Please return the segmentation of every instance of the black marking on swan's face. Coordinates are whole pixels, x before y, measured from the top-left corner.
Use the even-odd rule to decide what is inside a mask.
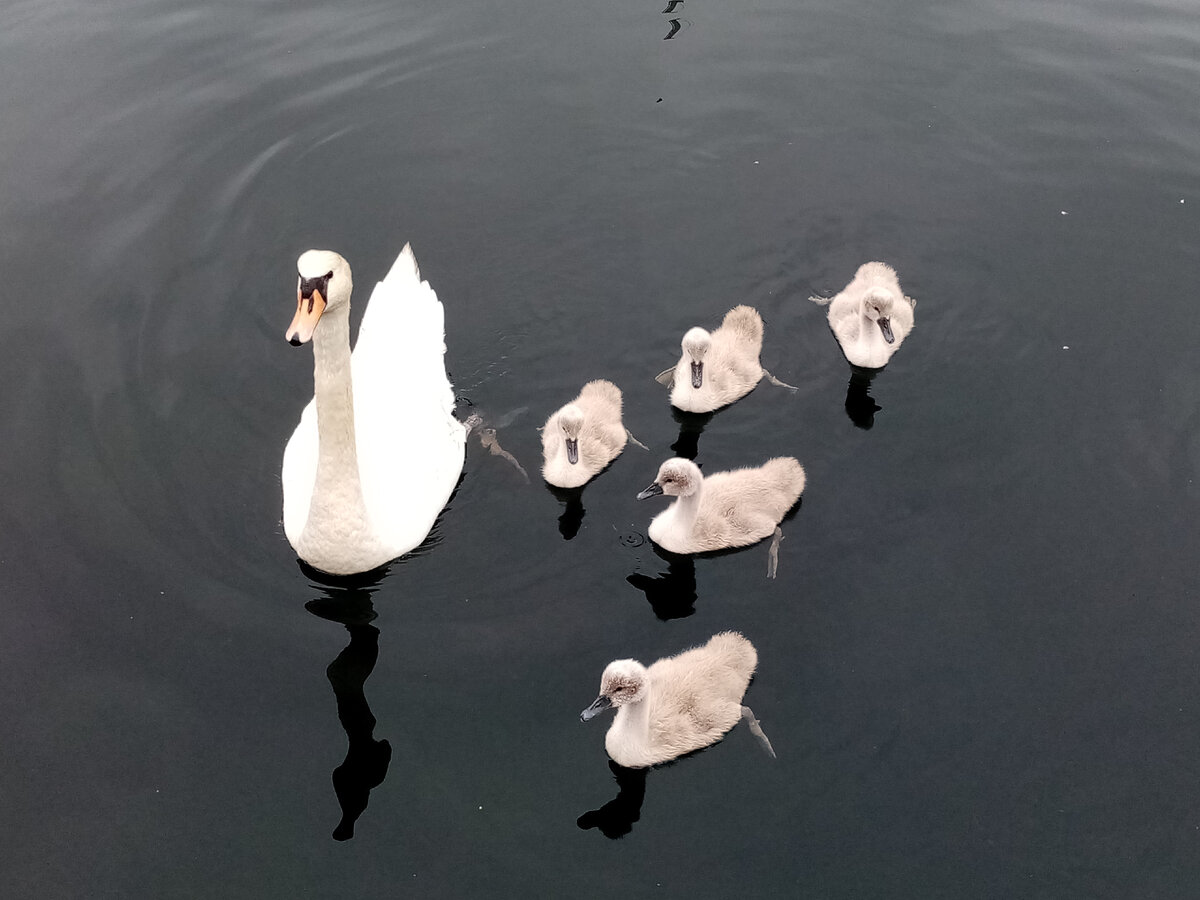
[[[299,293],[302,300],[308,300],[307,312],[311,315],[315,301],[314,292],[318,293],[323,300],[328,301],[328,283],[332,278],[334,274],[332,270],[323,275],[311,278],[299,277]]]

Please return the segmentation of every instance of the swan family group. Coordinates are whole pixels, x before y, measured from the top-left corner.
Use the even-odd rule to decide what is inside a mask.
[[[351,353],[349,319],[352,278],[348,262],[332,251],[309,250],[298,258],[297,310],[285,336],[295,347],[312,341],[315,391],[284,451],[282,471],[284,534],[302,561],[331,575],[350,575],[376,569],[422,544],[454,490],[463,468],[467,428],[454,416],[455,398],[445,370],[444,310],[406,245],[384,279],[375,286]],[[617,714],[606,736],[606,751],[617,764],[632,768],[656,765],[716,742],[743,717],[770,751],[754,716],[741,702],[758,662],[752,643],[736,632],[721,632],[702,645],[646,666],[632,659],[614,660],[603,671],[599,698],[580,715],[585,721],[612,706]],[[648,537],[667,552],[690,554],[750,545],[774,535],[773,564],[782,520],[805,489],[805,470],[795,458],[782,456],[757,467],[704,475],[692,460],[667,459],[638,500],[664,494],[675,501],[650,522]],[[764,376],[779,383],[759,365],[764,325],[756,309],[742,305],[730,310],[714,332],[695,327],[683,334],[681,359],[658,379],[670,387],[670,404],[686,412],[712,412],[748,394]],[[622,391],[607,380],[586,383],[577,397],[549,416],[542,430],[543,478],[554,487],[578,488],[597,476],[622,452],[630,436],[622,423]],[[811,299],[829,305],[828,321],[849,363],[866,368],[883,367],[913,327],[915,302],[902,293],[895,271],[882,262],[867,262],[836,297]]]

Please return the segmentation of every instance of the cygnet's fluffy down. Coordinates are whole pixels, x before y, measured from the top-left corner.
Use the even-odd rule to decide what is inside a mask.
[[[694,462],[680,458],[669,459],[661,465],[656,480],[637,496],[639,500],[660,494],[677,498],[675,502],[651,521],[648,531],[650,538],[662,548],[673,553],[690,554],[749,545],[772,535],[785,514],[795,505],[805,487],[806,475],[800,463],[793,457],[772,458],[761,466],[716,473],[705,477]]]
[[[543,476],[549,484],[564,488],[580,487],[609,465],[623,450],[627,441],[627,432],[622,422],[622,393],[616,385],[606,380],[595,380],[585,384],[577,398],[548,417],[542,432],[543,452]]]
[[[809,298],[819,304],[829,304],[828,321],[848,361],[854,365],[866,368],[880,368],[885,366],[914,326],[915,300],[903,294],[895,270],[883,262],[868,262],[859,267],[853,280],[833,299],[816,297]]]
[[[740,305],[726,313],[721,326],[710,333],[699,327],[692,328],[684,335],[681,343],[682,355],[674,370],[670,401],[673,406],[684,411],[698,413],[710,412],[727,405],[746,395],[757,385],[764,374],[759,360],[763,339],[763,324],[760,314],[750,306]]]
[[[617,715],[604,740],[608,755],[621,766],[639,768],[662,763],[718,742],[743,716],[742,700],[757,665],[757,653],[750,641],[736,631],[719,632],[704,645],[655,662],[649,668],[631,658],[610,662],[602,675],[599,698],[580,715],[585,722],[612,705]]]

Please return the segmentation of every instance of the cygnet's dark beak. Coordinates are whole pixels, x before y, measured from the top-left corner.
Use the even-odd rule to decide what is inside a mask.
[[[881,331],[886,342],[890,344],[894,342],[894,335],[890,323],[890,319],[887,317],[881,317],[877,319],[877,323]]]
[[[565,441],[566,445],[567,457],[569,463],[573,465],[578,463],[579,456],[578,453],[578,439],[567,438]]]
[[[612,700],[606,695],[602,694],[587,708],[580,713],[580,718],[585,723],[612,706]]]
[[[703,381],[703,362],[692,361],[690,365],[691,367],[691,381],[694,389],[700,389]]]
[[[664,493],[662,486],[657,481],[651,484],[637,495],[636,499],[641,500],[651,497],[661,495]]]

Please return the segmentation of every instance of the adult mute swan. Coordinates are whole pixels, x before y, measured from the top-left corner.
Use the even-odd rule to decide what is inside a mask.
[[[353,355],[349,343],[349,314],[352,285],[350,266],[338,253],[312,249],[300,256],[297,312],[285,336],[294,347],[313,340],[315,393],[284,451],[282,472],[284,533],[301,559],[316,569],[338,576],[369,571],[415,548],[425,539],[456,485],[464,462],[465,428],[453,415],[454,397],[444,366],[444,310],[431,287],[421,279],[411,248],[407,243],[384,280],[377,284],[363,317]]]
[[[586,384],[575,399],[551,415],[542,430],[543,454],[543,476],[549,484],[563,488],[580,487],[611,463],[624,449],[628,436],[622,421],[622,393],[616,385],[606,380],[595,380]]]
[[[775,533],[778,542],[778,526],[784,515],[794,506],[805,486],[806,472],[794,457],[772,458],[761,466],[716,473],[706,477],[693,461],[675,457],[662,463],[655,481],[636,496],[639,500],[658,495],[675,496],[676,501],[652,520],[647,531],[652,541],[667,551],[680,554],[691,554],[749,545]],[[769,565],[767,574],[773,578],[775,565]],[[773,560],[778,546],[771,549]]]
[[[771,756],[775,754],[749,708],[741,703],[757,664],[757,652],[751,642],[737,632],[727,631],[715,635],[704,645],[658,661],[647,667],[632,658],[610,662],[602,674],[599,696],[580,716],[586,722],[610,707],[616,707],[616,716],[606,735],[605,748],[614,762],[628,768],[641,768],[665,762],[718,742],[743,716]]]
[[[833,298],[811,297],[812,302],[829,305],[828,320],[848,362],[864,368],[880,368],[886,365],[914,325],[915,300],[903,294],[895,270],[883,262],[869,262],[860,266],[851,282]]]

